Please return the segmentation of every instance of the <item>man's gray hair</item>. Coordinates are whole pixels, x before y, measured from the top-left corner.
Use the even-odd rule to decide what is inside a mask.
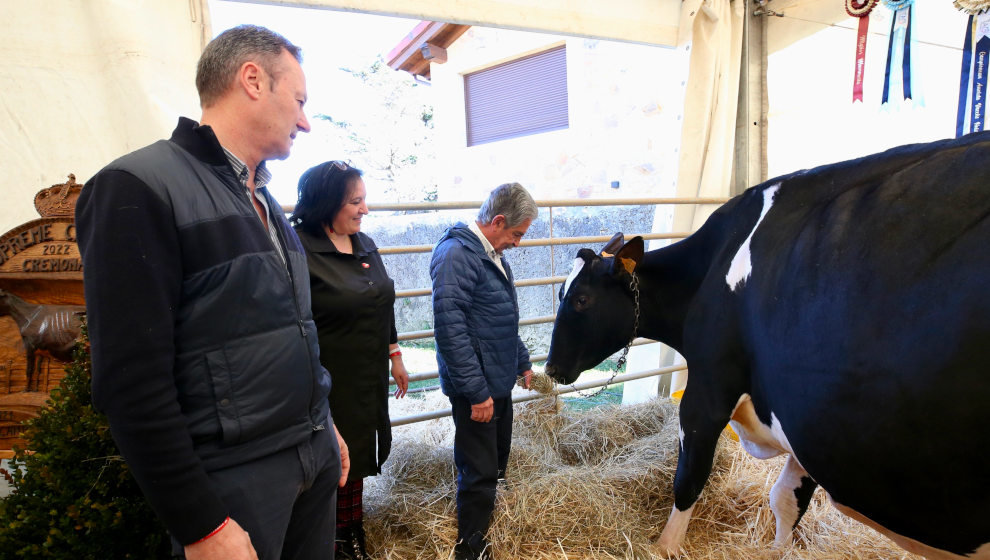
[[[535,220],[538,215],[538,208],[535,201],[526,189],[518,183],[506,183],[495,188],[481,207],[478,214],[478,221],[483,224],[490,224],[497,215],[504,215],[509,228],[515,227],[528,220]]]
[[[199,93],[201,107],[207,108],[214,104],[226,93],[233,83],[240,68],[245,62],[254,61],[272,78],[272,89],[278,80],[279,62],[283,50],[288,51],[298,62],[302,60],[301,49],[294,45],[281,35],[263,27],[252,25],[241,25],[225,31],[212,40],[203,51],[197,66],[196,86]]]

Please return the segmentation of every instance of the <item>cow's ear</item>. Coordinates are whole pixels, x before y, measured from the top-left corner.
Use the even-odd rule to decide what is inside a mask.
[[[644,242],[642,236],[636,236],[621,247],[615,255],[612,265],[611,273],[616,276],[623,274],[631,274],[642,260],[644,253]]]
[[[624,236],[622,232],[617,232],[601,250],[601,257],[613,257],[622,246],[624,240]]]

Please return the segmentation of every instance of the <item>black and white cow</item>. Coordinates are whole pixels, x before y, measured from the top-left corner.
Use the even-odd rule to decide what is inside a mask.
[[[895,148],[884,153],[788,175],[754,187],[720,207],[694,235],[669,247],[645,253],[641,237],[622,244],[620,235],[600,254],[581,248],[571,275],[563,287],[546,370],[565,384],[625,345],[633,335],[632,273],[638,278],[641,304],[638,335],[665,342],[685,356],[691,373],[680,406],[680,452],[674,484],[674,509],[657,543],[661,554],[678,554],[694,505],[709,476],[718,437],[729,420],[747,451],[759,458],[790,454],[770,495],[777,522],[777,544],[787,544],[817,485],[822,485],[840,511],[882,532],[906,550],[934,559],[990,559],[990,132],[948,141]]]

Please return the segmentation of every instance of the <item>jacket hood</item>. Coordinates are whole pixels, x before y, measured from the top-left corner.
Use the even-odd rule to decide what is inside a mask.
[[[447,229],[438,244],[448,239],[455,239],[461,242],[467,248],[483,257],[488,257],[481,242],[468,225],[462,222],[459,222]]]

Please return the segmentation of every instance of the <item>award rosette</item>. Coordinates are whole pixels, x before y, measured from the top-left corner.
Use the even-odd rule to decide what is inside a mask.
[[[976,15],[990,8],[990,0],[954,0],[953,5],[958,9],[970,15]]]
[[[891,23],[882,99],[882,104],[886,104],[890,101],[891,85],[900,81],[904,100],[912,99],[914,89],[913,84],[914,75],[911,54],[911,48],[913,41],[913,10],[914,0],[883,0],[883,4],[895,13]]]
[[[972,132],[978,132],[986,129],[986,102],[990,56],[990,14],[987,10],[990,5],[990,1],[979,2],[972,0],[965,2],[958,0],[954,5],[970,14],[968,19],[962,52],[962,63],[960,77],[959,99],[957,112],[956,137]]]
[[[848,15],[859,19],[856,43],[856,54],[854,71],[853,102],[863,101],[863,83],[865,71],[865,58],[868,35],[869,19],[869,14],[877,4],[879,0],[845,0],[845,9]]]

